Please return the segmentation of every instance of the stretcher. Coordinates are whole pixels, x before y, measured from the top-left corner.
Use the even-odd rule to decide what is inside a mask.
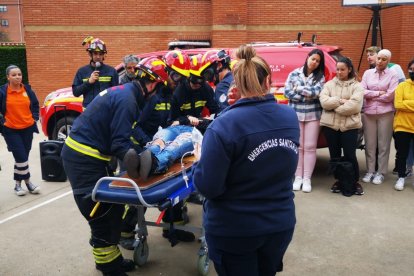
[[[137,207],[138,221],[135,231],[135,238],[133,258],[135,263],[139,266],[143,266],[147,261],[149,254],[149,248],[147,242],[148,231],[146,226],[151,226],[167,228],[173,233],[174,229],[179,229],[192,232],[201,237],[199,240],[201,245],[198,254],[197,268],[200,275],[207,275],[209,270],[209,264],[208,251],[204,235],[204,228],[184,225],[175,225],[172,223],[161,223],[161,220],[166,210],[187,199],[195,190],[192,182],[188,177],[191,167],[194,162],[194,157],[186,157],[181,162],[175,163],[171,166],[167,173],[150,177],[147,181],[130,178],[125,172],[116,177],[104,177],[98,180],[92,192],[92,199],[97,202],[103,202],[119,204],[128,204]],[[156,222],[145,221],[145,208],[158,208],[161,212]],[[171,245],[174,246],[178,241],[170,239]]]

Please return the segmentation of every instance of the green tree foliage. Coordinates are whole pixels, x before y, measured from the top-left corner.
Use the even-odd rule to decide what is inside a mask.
[[[7,81],[6,74],[6,69],[9,65],[13,64],[21,68],[23,76],[23,83],[28,83],[27,65],[26,56],[26,50],[24,46],[0,46],[0,85],[4,85]]]

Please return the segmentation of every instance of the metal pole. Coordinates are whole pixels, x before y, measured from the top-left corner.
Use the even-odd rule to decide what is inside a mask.
[[[372,7],[373,15],[372,33],[372,39],[371,46],[377,46],[377,35],[379,19],[379,12],[381,8],[380,6],[374,6]]]

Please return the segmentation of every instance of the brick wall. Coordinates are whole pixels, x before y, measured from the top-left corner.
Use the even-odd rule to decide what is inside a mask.
[[[299,0],[295,1],[283,0],[270,2],[262,0],[235,0],[231,1],[207,0],[178,0],[149,2],[132,0],[101,1],[97,7],[96,1],[85,1],[45,0],[39,1],[25,0],[24,12],[28,67],[31,83],[41,100],[50,92],[59,88],[70,86],[77,68],[87,63],[89,59],[81,42],[86,35],[92,35],[105,41],[108,47],[107,64],[118,65],[125,54],[165,50],[169,41],[176,39],[188,39],[211,40],[213,47],[236,47],[243,43],[255,41],[275,41],[279,42],[295,40],[298,32],[303,31],[303,41],[309,41],[313,33],[318,35],[317,43],[338,45],[344,48],[343,54],[352,58],[356,66],[358,66],[372,13],[367,9],[356,7],[341,7],[341,1],[314,0],[310,6],[309,1]],[[411,44],[414,39],[414,32],[410,29],[414,24],[414,6],[403,6],[382,11],[383,36],[384,46],[393,52],[393,61],[400,64],[405,68],[407,63],[414,55]],[[364,53],[361,64],[362,73],[367,67]],[[368,36],[367,46],[371,45],[371,36]]]

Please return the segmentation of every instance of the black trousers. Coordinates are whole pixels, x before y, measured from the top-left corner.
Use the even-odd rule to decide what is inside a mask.
[[[119,204],[101,203],[95,214],[91,218],[90,214],[96,203],[92,200],[91,195],[93,189],[97,181],[102,177],[110,175],[109,163],[77,152],[71,149],[65,145],[62,150],[62,156],[64,168],[72,187],[74,190],[74,199],[81,213],[87,221],[91,230],[90,244],[93,248],[93,250],[96,266],[100,268],[102,272],[110,272],[119,271],[123,258],[117,246],[120,239],[122,217],[124,210],[124,206]],[[82,193],[75,192],[82,187]]]
[[[211,235],[206,232],[206,237],[210,258],[214,263],[215,270],[219,276],[272,276],[283,270],[283,257],[292,239],[294,228],[284,231],[265,235],[249,237],[224,237]]]
[[[410,142],[414,140],[414,133],[412,133],[399,131],[394,133],[395,146],[397,151],[396,156],[396,167],[398,172],[398,176],[399,178],[407,176],[406,175],[406,162],[408,155],[413,153],[409,152],[410,148]]]
[[[324,134],[327,141],[331,160],[338,160],[347,161],[352,163],[354,169],[355,175],[355,182],[359,181],[359,165],[357,160],[356,153],[358,141],[358,129],[354,129],[343,132],[339,130],[337,131],[328,127],[323,127],[322,130]],[[343,152],[343,158],[342,155],[342,150]]]

